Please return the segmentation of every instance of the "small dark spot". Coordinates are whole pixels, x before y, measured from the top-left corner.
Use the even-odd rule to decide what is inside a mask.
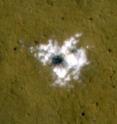
[[[17,91],[12,88],[11,87],[9,91],[12,96],[14,96],[18,97],[18,95]]]
[[[115,72],[117,71],[113,70],[113,74],[117,73]]]
[[[44,33],[43,36],[46,37],[47,37],[47,34]]]
[[[19,88],[22,90],[25,88],[22,86]]]
[[[85,112],[82,112],[81,115],[84,116],[85,116]]]
[[[47,4],[51,6],[55,5],[54,4],[52,0],[47,0]]]
[[[112,49],[109,48],[108,51],[110,54],[112,51]]]
[[[61,16],[61,20],[64,20],[66,18],[62,17]]]
[[[15,51],[18,49],[15,47],[12,49]]]
[[[110,75],[110,79],[112,80],[113,76],[114,75]]]
[[[73,48],[75,49],[70,49],[70,52],[74,53],[77,52],[77,49]]]
[[[114,14],[114,11],[110,11],[110,14]]]
[[[92,80],[92,78],[89,78],[89,82],[93,81]]]
[[[99,106],[99,104],[100,103],[96,102],[96,106]]]
[[[30,116],[32,114],[28,112],[27,115],[28,116]]]
[[[109,40],[109,36],[107,35],[105,36],[107,40]]]
[[[34,42],[36,45],[39,44],[39,41],[35,40],[34,41]]]
[[[112,88],[116,88],[116,86],[114,85],[112,85]]]
[[[113,77],[116,72],[114,69],[111,75],[110,76],[111,81]]]
[[[91,17],[88,19],[91,21],[93,21],[93,18]]]
[[[63,57],[59,55],[55,55],[57,56],[53,56],[52,59],[52,64],[55,65],[59,65],[63,63]]]

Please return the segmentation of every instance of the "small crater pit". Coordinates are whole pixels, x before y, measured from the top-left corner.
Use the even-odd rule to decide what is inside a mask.
[[[34,39],[34,44],[37,45],[39,44],[39,41],[35,40]]]
[[[109,53],[112,53],[112,49],[110,47],[108,50]]]
[[[61,19],[62,20],[66,19],[62,16]]]
[[[99,104],[100,103],[96,102],[96,106],[99,106]]]
[[[93,21],[93,18],[91,17],[88,18],[90,19],[88,20]]]
[[[85,116],[85,112],[83,112],[82,111],[81,116]]]
[[[50,6],[53,6],[54,4],[52,0],[47,0],[47,4]]]
[[[16,51],[17,51],[17,47],[14,47],[13,50]]]
[[[57,56],[53,56],[52,59],[52,64],[54,65],[58,65],[62,64],[64,60],[62,56],[60,55],[55,55]]]
[[[117,87],[113,84],[112,87],[113,89]]]

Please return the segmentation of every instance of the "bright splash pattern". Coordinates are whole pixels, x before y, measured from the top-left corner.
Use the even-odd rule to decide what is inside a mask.
[[[48,44],[42,44],[35,46],[30,47],[31,54],[32,53],[33,53],[35,58],[37,58],[44,66],[47,65],[51,65],[52,71],[55,78],[53,85],[64,86],[66,86],[72,80],[78,80],[81,72],[81,69],[88,64],[89,64],[86,53],[86,49],[84,48],[77,48],[76,44],[79,42],[79,38],[82,34],[80,33],[78,33],[76,34],[63,42],[65,43],[61,46],[59,45],[57,41],[50,39],[48,40]]]

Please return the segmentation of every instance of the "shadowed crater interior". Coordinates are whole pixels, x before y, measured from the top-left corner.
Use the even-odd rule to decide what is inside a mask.
[[[52,57],[52,63],[53,65],[57,65],[62,64],[64,60],[62,56],[60,55],[56,55]]]

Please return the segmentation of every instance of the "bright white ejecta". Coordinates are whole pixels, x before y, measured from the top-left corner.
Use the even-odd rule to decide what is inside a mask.
[[[87,57],[86,53],[86,49],[84,48],[77,48],[76,44],[79,42],[79,38],[81,35],[81,33],[78,33],[76,34],[63,42],[65,43],[61,46],[59,46],[58,42],[51,39],[48,40],[48,44],[42,44],[35,46],[30,47],[31,54],[32,53],[34,53],[34,57],[38,59],[43,65],[53,65],[51,66],[55,79],[53,84],[55,85],[64,86],[68,84],[72,79],[74,80],[78,80],[80,75],[81,69],[86,65],[89,63]]]

